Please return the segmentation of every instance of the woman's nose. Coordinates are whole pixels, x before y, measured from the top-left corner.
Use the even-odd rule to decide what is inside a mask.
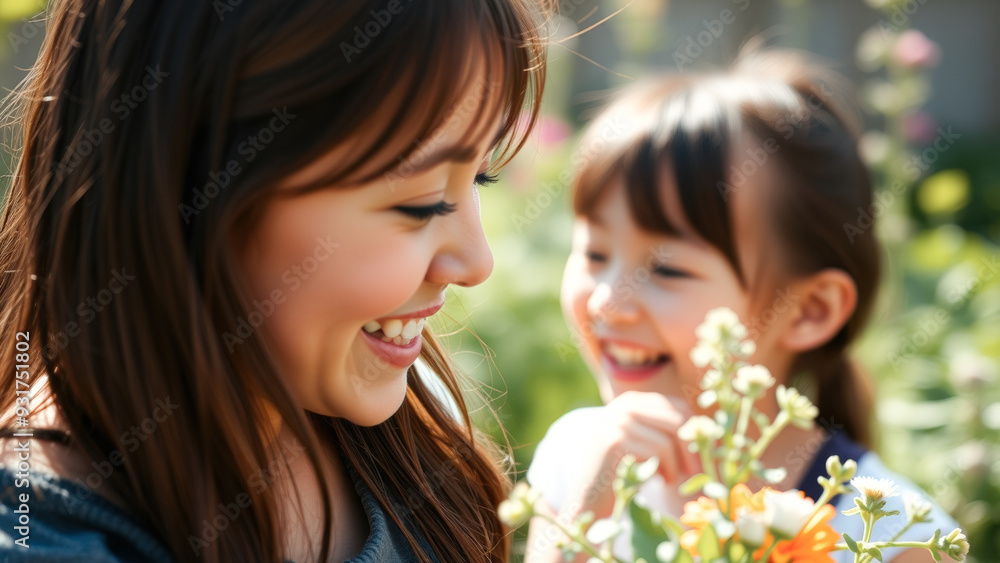
[[[453,284],[465,287],[475,286],[488,279],[492,271],[494,263],[492,254],[483,231],[479,210],[469,202],[464,208],[445,218],[450,220],[441,223],[447,223],[444,234],[445,240],[433,260],[427,274],[427,281],[441,285]]]

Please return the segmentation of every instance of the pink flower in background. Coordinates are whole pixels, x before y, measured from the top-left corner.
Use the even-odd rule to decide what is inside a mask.
[[[546,149],[551,148],[559,144],[568,138],[571,134],[571,130],[570,126],[559,118],[552,116],[543,114],[539,116],[532,135],[537,141],[540,148]],[[528,122],[529,116],[523,113],[520,117],[519,127],[526,127]]]
[[[924,69],[936,66],[940,58],[940,48],[919,31],[913,30],[908,30],[901,35],[897,41],[893,51],[893,57],[897,64],[907,68]]]
[[[908,142],[919,145],[925,145],[931,142],[935,138],[937,124],[935,119],[929,113],[922,111],[918,111],[908,115],[904,118],[903,125],[904,134]]]

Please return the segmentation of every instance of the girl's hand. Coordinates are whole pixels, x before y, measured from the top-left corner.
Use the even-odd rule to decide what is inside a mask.
[[[599,419],[587,428],[597,428],[593,436],[581,436],[581,447],[573,449],[575,459],[567,460],[565,467],[571,468],[568,474],[570,494],[560,511],[573,517],[589,510],[594,511],[597,518],[610,516],[614,501],[612,486],[620,460],[627,454],[633,454],[640,462],[655,456],[659,459],[658,472],[668,484],[678,485],[701,469],[697,454],[688,451],[686,443],[677,438],[677,430],[692,413],[689,406],[684,401],[652,392],[628,391],[594,412]]]

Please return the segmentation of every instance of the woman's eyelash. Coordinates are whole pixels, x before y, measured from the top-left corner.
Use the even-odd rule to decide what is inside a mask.
[[[457,208],[457,204],[442,201],[431,206],[397,206],[395,209],[400,212],[410,216],[416,219],[424,220],[436,216],[443,216],[454,212]]]
[[[483,187],[488,186],[494,184],[498,181],[498,176],[485,173],[480,173],[476,175],[474,182],[477,186]]]

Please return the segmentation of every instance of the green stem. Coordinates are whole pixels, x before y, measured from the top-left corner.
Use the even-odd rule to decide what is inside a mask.
[[[870,547],[875,547],[881,550],[888,548],[907,548],[926,549],[932,552],[943,552],[939,549],[937,544],[930,540],[922,542],[916,541],[885,541],[866,544]],[[866,562],[871,561],[873,557],[866,554],[864,555],[855,553],[855,562]],[[850,549],[845,543],[837,543],[830,551],[842,551]]]
[[[889,539],[888,541],[893,542],[903,535],[907,530],[913,526],[915,522],[911,519],[909,519],[906,525]]]
[[[736,434],[739,435],[745,436],[748,428],[750,414],[753,407],[753,400],[749,397],[743,397],[741,403],[739,419],[737,426]]]
[[[539,517],[548,522],[554,525],[574,543],[580,546],[584,551],[606,563],[625,563],[622,561],[612,556],[606,558],[593,547],[589,543],[583,535],[574,535],[559,522],[550,516],[543,514],[536,514],[535,516]]]
[[[770,443],[790,421],[788,414],[784,410],[778,413],[775,419],[763,432],[761,437],[754,445],[750,452],[750,460],[759,459],[762,454]]]
[[[813,512],[810,515],[805,521],[807,523],[813,520],[813,519],[818,513],[829,501],[833,494],[833,489],[840,485],[839,483],[831,487],[824,486],[824,491],[815,503]]]
[[[616,498],[611,517],[612,521],[617,522],[621,521],[624,511],[625,506],[630,502],[633,495],[628,494],[624,494],[621,496]],[[609,561],[613,559],[612,553],[613,553],[614,536],[612,538],[606,541],[601,551],[603,561]]]

